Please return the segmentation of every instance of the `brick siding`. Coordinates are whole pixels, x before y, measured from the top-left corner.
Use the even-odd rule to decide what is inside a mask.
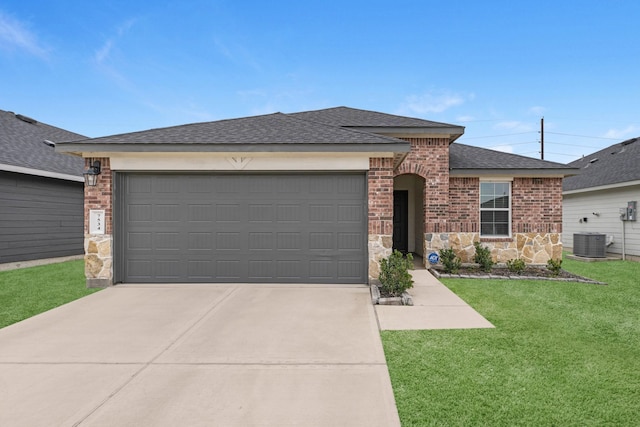
[[[404,161],[395,172],[395,176],[403,174],[413,174],[418,175],[425,179],[424,197],[423,197],[425,217],[424,222],[425,233],[440,232],[446,231],[449,220],[449,147],[450,143],[448,138],[401,138],[411,143],[411,151]]]
[[[84,210],[84,230],[85,234],[89,234],[89,211],[93,209],[100,210],[104,208],[105,212],[106,230],[105,234],[112,235],[112,175],[110,167],[110,162],[109,158],[87,158],[85,161],[85,167],[89,167],[95,160],[101,161],[101,173],[98,177],[97,185],[93,187],[85,185],[84,193],[85,197]]]
[[[371,158],[369,162],[370,166],[368,174],[368,231],[369,235],[391,235],[393,231],[393,158]]]
[[[514,233],[562,233],[562,178],[514,178],[512,186],[512,229]]]

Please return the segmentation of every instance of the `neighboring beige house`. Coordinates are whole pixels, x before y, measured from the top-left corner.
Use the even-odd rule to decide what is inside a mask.
[[[640,204],[640,136],[615,144],[573,162],[568,165],[580,169],[580,174],[565,179],[563,187],[563,240],[568,248],[574,248],[573,235],[577,233],[601,233],[606,235],[606,251],[609,255],[616,254],[631,259],[640,259],[640,221],[635,217],[621,219],[621,210],[627,210],[635,201],[636,211]]]
[[[393,248],[425,257],[444,247],[453,247],[465,261],[472,256],[474,240],[491,247],[495,260],[522,258],[529,263],[543,264],[562,255],[562,179],[576,170],[560,164],[454,143],[465,131],[461,126],[344,107],[289,114],[281,113],[164,128],[58,144],[55,150],[84,157],[87,167],[100,166],[96,186],[85,186],[85,236],[87,285],[106,286],[116,283],[180,283],[203,282],[268,283],[367,283],[378,278],[380,259],[389,255]]]

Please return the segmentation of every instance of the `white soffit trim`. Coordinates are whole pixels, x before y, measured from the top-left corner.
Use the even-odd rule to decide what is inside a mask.
[[[19,173],[43,177],[59,179],[78,182],[84,182],[84,177],[54,172],[35,169],[28,168],[17,166],[4,164],[0,164],[0,170],[3,171]]]
[[[479,178],[480,182],[511,182],[515,179],[514,178],[510,176],[495,176],[491,177],[481,177]]]
[[[349,171],[361,171],[369,169],[369,154],[357,156],[333,156],[329,155],[299,156],[266,156],[255,153],[229,153],[208,155],[208,153],[168,155],[152,155],[145,153],[141,155],[110,155],[110,166],[112,170],[135,171],[283,171],[287,170],[304,171],[336,170]]]
[[[631,181],[619,183],[600,186],[594,187],[585,188],[573,190],[563,191],[563,194],[569,195],[570,194],[574,194],[592,192],[606,190],[617,189],[625,187],[640,186],[640,180],[634,180],[636,181]]]

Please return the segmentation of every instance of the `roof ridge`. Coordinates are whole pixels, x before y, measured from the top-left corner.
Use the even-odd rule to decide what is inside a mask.
[[[392,142],[407,142],[401,139],[378,134],[376,133],[359,130],[348,126],[342,126],[334,125],[314,120],[305,119],[293,116],[294,113],[289,114],[287,113],[281,113],[290,119],[302,122],[309,123],[313,123],[313,124],[340,130],[342,131],[354,133],[379,137],[383,139],[386,139]]]
[[[377,115],[386,116],[402,119],[408,119],[421,121],[427,123],[452,127],[461,127],[461,126],[448,123],[435,121],[419,117],[407,116],[365,109],[345,106],[337,106],[328,108],[305,111],[302,111],[288,114],[299,114],[323,112],[337,111],[342,110],[354,112],[360,112]],[[343,125],[340,127],[363,127],[359,125]],[[417,127],[419,126],[402,125],[401,125],[395,127]]]

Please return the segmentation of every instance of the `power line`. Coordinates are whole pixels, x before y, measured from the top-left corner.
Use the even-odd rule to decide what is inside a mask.
[[[591,136],[579,135],[563,133],[546,131],[548,132],[545,133],[552,134],[568,136],[579,137],[584,138],[599,139],[612,140],[619,141],[619,139],[617,138],[599,137]]]
[[[473,139],[492,138],[506,136],[521,135],[525,134],[536,133],[536,131],[529,131],[527,132],[513,133],[509,134],[493,135],[486,136],[472,137],[467,137],[464,139]]]

